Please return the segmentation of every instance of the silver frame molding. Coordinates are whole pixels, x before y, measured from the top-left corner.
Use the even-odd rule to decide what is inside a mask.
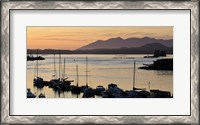
[[[28,1],[7,1],[9,0],[1,2],[1,66],[1,124],[39,124],[43,123],[54,124],[69,124],[92,123],[97,123],[111,124],[115,123],[120,124],[180,124],[199,124],[199,1],[194,0],[192,1],[157,1],[159,2],[151,1],[89,1],[52,1],[36,1],[32,2]],[[9,97],[9,77],[10,71],[9,66],[10,62],[9,59],[9,53],[10,49],[9,46],[9,11],[12,9],[123,9],[183,9],[187,9],[191,10],[191,115],[189,116],[25,116],[10,116],[9,111]]]

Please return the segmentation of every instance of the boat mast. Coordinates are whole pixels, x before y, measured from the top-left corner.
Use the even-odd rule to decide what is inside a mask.
[[[77,87],[78,85],[79,80],[78,77],[78,65],[76,65],[77,78]]]
[[[150,90],[150,84],[151,86],[150,80],[148,83],[149,87],[149,92]]]
[[[36,72],[38,78],[38,48],[37,50],[37,67]]]
[[[135,88],[135,61],[134,61],[133,74],[133,91]]]
[[[37,64],[36,65],[34,69],[34,77],[36,77],[36,76]]]
[[[60,80],[60,76],[61,66],[61,53],[59,53],[59,78]]]
[[[54,54],[54,77],[56,80],[56,70],[55,57],[55,52]]]
[[[86,55],[86,86],[88,86],[88,59]]]
[[[65,80],[65,57],[64,60],[64,72],[63,77]]]

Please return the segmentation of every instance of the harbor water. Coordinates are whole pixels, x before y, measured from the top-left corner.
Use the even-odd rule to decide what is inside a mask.
[[[173,71],[155,70],[151,70],[137,69],[145,64],[151,64],[158,58],[142,58],[147,55],[139,54],[104,54],[106,55],[100,54],[61,54],[61,67],[59,72],[59,55],[56,55],[56,73],[55,77],[59,78],[59,77],[68,77],[69,80],[75,80],[70,84],[74,85],[79,84],[79,86],[86,84],[86,55],[88,58],[88,85],[93,88],[96,88],[99,84],[107,88],[108,84],[112,83],[117,84],[118,87],[124,90],[131,90],[133,87],[133,74],[134,60],[136,63],[135,78],[135,88],[145,88],[146,90],[153,89],[157,89],[167,91],[173,93]],[[41,88],[34,87],[33,79],[36,75],[36,61],[27,61],[27,88],[31,89],[32,93],[36,94],[37,98],[40,93],[45,93],[46,98],[82,98],[82,94],[75,95],[70,92],[64,92],[60,93],[56,92],[51,88],[45,86]],[[46,59],[44,60],[38,60],[38,76],[42,77],[45,81],[49,81],[53,78],[54,72],[54,55],[51,54],[47,55],[40,55]],[[77,80],[76,64],[78,67],[78,81]],[[168,55],[164,58],[173,58],[173,55]],[[65,75],[64,72],[64,57],[65,59]]]

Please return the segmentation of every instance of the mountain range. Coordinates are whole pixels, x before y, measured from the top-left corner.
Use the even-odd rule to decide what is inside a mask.
[[[107,40],[103,41],[102,40],[98,40],[82,47],[76,50],[86,50],[103,49],[117,49],[125,47],[128,48],[134,48],[132,47],[136,48],[141,47],[148,44],[154,43],[158,43],[163,45],[167,47],[173,47],[173,40],[171,39],[167,40],[161,39],[157,39],[148,37],[140,38],[130,38],[124,39],[120,37],[116,37],[118,38],[111,38]]]
[[[98,49],[82,50],[79,49],[75,50],[58,50],[50,49],[38,50],[38,53],[41,54],[60,54],[58,53],[65,54],[153,54],[155,50],[163,50],[168,54],[173,54],[173,48],[171,47],[164,46],[163,44],[157,43],[149,43],[151,44],[146,44],[140,47],[133,47],[127,48],[129,47],[123,47],[115,49]],[[35,49],[28,49],[27,52],[29,54],[36,54],[37,52],[37,50]]]

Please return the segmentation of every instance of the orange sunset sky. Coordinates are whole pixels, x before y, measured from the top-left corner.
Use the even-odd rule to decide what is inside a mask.
[[[133,27],[127,26],[129,27],[27,27],[27,45],[28,49],[59,49],[74,50],[79,48],[90,43],[94,42],[98,40],[106,40],[112,38],[120,37],[124,39],[134,37],[140,38],[145,37],[150,37],[160,39],[173,39],[173,27],[168,26],[144,27],[137,26],[137,27],[131,26]]]

